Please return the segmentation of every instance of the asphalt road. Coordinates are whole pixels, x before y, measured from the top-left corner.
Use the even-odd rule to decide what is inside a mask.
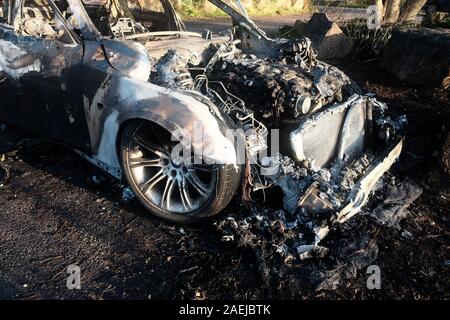
[[[277,33],[281,27],[288,25],[293,25],[298,20],[306,21],[311,17],[312,13],[304,13],[304,14],[281,16],[266,16],[253,18],[256,24],[270,35]],[[228,17],[218,17],[214,18],[186,19],[185,24],[188,30],[200,33],[207,29],[216,34],[225,31],[231,27],[231,19]],[[331,7],[317,7],[317,12],[326,12],[329,17],[332,21],[346,20],[354,18],[362,18],[367,16],[366,9],[345,8]]]

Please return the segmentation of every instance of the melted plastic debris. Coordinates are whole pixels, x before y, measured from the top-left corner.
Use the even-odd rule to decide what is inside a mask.
[[[375,209],[368,213],[375,221],[384,226],[399,228],[399,222],[408,215],[407,208],[421,195],[423,191],[421,187],[411,181],[407,180],[397,183],[396,183],[395,179],[388,184],[387,196]]]
[[[282,210],[275,210],[261,207],[257,208],[255,207],[248,216],[232,215],[215,223],[216,227],[224,234],[222,241],[233,241],[239,246],[250,248],[254,251],[258,261],[258,267],[263,278],[268,277],[270,265],[278,264],[291,265],[299,262],[299,254],[309,254],[305,251],[300,253],[297,248],[307,244],[314,240],[314,235],[309,228],[310,226],[301,224],[302,216],[289,214]],[[325,247],[320,255],[326,253]]]
[[[393,137],[403,132],[408,123],[406,115],[402,115],[395,118],[394,119],[390,116],[386,114],[388,109],[386,104],[375,99],[376,98],[371,98],[370,101],[374,107],[373,111],[374,111],[375,118],[374,124],[379,128],[378,132],[384,136],[379,137],[383,139],[387,142],[391,141]]]
[[[301,167],[288,157],[279,155],[276,160],[279,165],[279,173],[271,178],[274,184],[280,187],[284,194],[283,202],[285,210],[276,209],[255,203],[248,215],[233,214],[215,223],[218,230],[223,233],[223,240],[235,243],[239,246],[251,248],[254,252],[262,279],[277,279],[282,282],[293,281],[296,285],[301,286],[307,283],[318,290],[333,290],[351,279],[356,278],[358,272],[370,265],[377,259],[378,247],[376,236],[379,232],[380,224],[394,226],[403,218],[406,207],[420,195],[421,189],[412,183],[398,182],[388,173],[378,182],[374,189],[375,194],[363,209],[363,215],[357,215],[345,223],[334,225],[328,237],[323,239],[319,232],[330,225],[330,221],[348,194],[373,161],[376,155],[367,151],[346,167],[338,170],[319,169],[313,166],[306,168]],[[311,210],[301,206],[299,200],[311,186],[316,186],[318,199],[324,199],[331,204],[328,210]],[[318,261],[327,261],[326,265]],[[373,220],[367,219],[368,214]]]
[[[122,189],[122,200],[124,203],[128,203],[135,199],[135,195],[133,191],[132,191],[130,187],[127,186]]]
[[[263,289],[270,291],[270,284],[274,285],[284,283],[285,287],[289,282],[289,287],[297,287],[312,286],[316,291],[327,290],[334,290],[350,279],[355,279],[358,273],[376,260],[378,255],[378,245],[376,239],[378,224],[372,222],[363,216],[357,216],[347,224],[339,225],[330,237],[324,240],[323,245],[311,245],[315,234],[310,230],[315,224],[306,222],[308,218],[300,213],[292,215],[280,210],[260,207],[253,209],[249,216],[231,215],[215,223],[216,227],[224,234],[223,241],[234,241],[238,246],[248,248],[254,252],[258,270],[265,286]]]
[[[345,167],[341,172],[340,177],[340,186],[341,190],[345,190],[350,191],[354,186],[356,181],[365,171],[373,161],[375,159],[375,155],[372,153],[366,153],[352,163],[349,167]]]
[[[390,119],[392,118],[388,116],[388,117],[380,119],[377,120],[377,124],[381,126],[388,126],[394,129],[394,132],[397,132],[403,129],[407,124],[407,120],[406,115],[402,115],[394,119]]]
[[[357,180],[364,172],[370,164],[370,161],[374,159],[374,154],[367,153],[363,155],[348,166],[342,169],[332,172],[332,170],[311,165],[307,168],[300,167],[291,158],[279,155],[278,160],[280,168],[280,175],[274,184],[281,187],[285,195],[284,205],[286,210],[292,212],[295,208],[301,196],[313,182],[317,182],[320,189],[320,197],[329,200],[332,204],[334,209],[338,210]],[[297,196],[294,196],[294,192],[297,192]]]
[[[375,194],[364,209],[362,215],[357,215],[346,223],[335,226],[329,236],[322,241],[320,245],[314,244],[315,233],[314,229],[320,226],[321,217],[300,209],[293,214],[259,205],[254,207],[249,215],[233,215],[215,223],[216,227],[239,246],[250,248],[254,251],[259,270],[263,279],[269,279],[272,283],[282,283],[300,287],[311,286],[317,291],[332,290],[344,285],[349,281],[357,278],[358,273],[362,272],[376,261],[378,254],[378,246],[377,237],[380,231],[380,223],[375,219],[366,219],[373,210],[386,202],[395,186],[399,186],[399,190],[415,190],[414,186],[404,187],[404,182],[399,182],[388,173],[380,182]],[[398,224],[403,216],[399,217]],[[322,218],[328,214],[324,213]]]

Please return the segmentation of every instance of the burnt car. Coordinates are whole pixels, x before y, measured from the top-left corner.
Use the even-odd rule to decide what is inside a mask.
[[[308,39],[289,40],[269,38],[251,19],[239,1],[232,5],[219,0],[208,0],[231,16],[232,25],[228,31],[216,36],[207,30],[201,34],[187,31],[169,0],[161,0],[161,13],[122,5],[120,1],[94,0],[4,0],[0,27],[0,121],[49,138],[70,147],[84,158],[116,178],[125,181],[142,204],[151,212],[167,220],[186,223],[213,216],[223,210],[239,190],[244,200],[250,202],[252,192],[278,186],[284,191],[284,208],[290,212],[301,208],[311,213],[329,212],[328,223],[316,231],[319,242],[333,222],[345,222],[363,206],[375,184],[400,155],[403,141],[397,137],[400,123],[386,116],[386,105],[365,94],[340,70],[316,59],[316,53]],[[298,172],[294,181],[287,178],[286,159],[290,160]]]

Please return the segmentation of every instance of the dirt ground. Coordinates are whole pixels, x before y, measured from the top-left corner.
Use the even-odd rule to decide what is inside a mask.
[[[340,66],[365,89],[374,93],[397,113],[407,115],[409,121],[405,151],[400,162],[393,169],[398,176],[411,178],[425,189],[423,195],[410,207],[408,217],[402,221],[400,230],[381,226],[375,235],[378,241],[379,253],[375,263],[382,269],[382,290],[367,290],[365,270],[359,271],[356,278],[345,282],[335,291],[317,291],[309,286],[291,288],[283,282],[269,282],[270,292],[260,288],[267,287],[260,275],[255,254],[251,250],[221,241],[221,234],[213,227],[213,221],[189,227],[178,226],[162,222],[146,212],[136,201],[123,203],[121,186],[108,178],[73,153],[62,146],[29,136],[8,126],[2,126],[0,134],[0,162],[10,171],[10,179],[0,187],[0,299],[179,299],[252,299],[259,298],[298,299],[450,299],[450,191],[440,162],[442,149],[450,123],[450,106],[444,93],[406,88],[370,64],[350,62]],[[68,290],[66,286],[66,267],[76,263],[81,269],[81,290]],[[237,196],[223,215],[233,212],[244,212]],[[296,267],[308,269],[308,264],[321,264],[319,260]],[[333,234],[330,241],[339,238],[339,234]],[[409,235],[403,236],[406,229]]]

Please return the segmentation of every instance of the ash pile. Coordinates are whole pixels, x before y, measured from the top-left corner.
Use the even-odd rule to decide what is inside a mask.
[[[377,237],[381,228],[401,229],[400,222],[408,216],[408,206],[422,194],[422,188],[410,180],[401,180],[391,173],[386,174],[378,183],[370,199],[357,215],[342,224],[330,222],[330,217],[336,216],[332,208],[340,202],[339,195],[350,188],[352,183],[347,175],[339,186],[330,179],[329,171],[323,170],[317,172],[297,168],[291,159],[285,157],[280,159],[280,172],[284,173],[281,188],[302,189],[290,198],[285,191],[283,200],[285,208],[280,209],[260,202],[254,202],[248,212],[246,208],[217,220],[214,224],[222,235],[222,240],[253,251],[257,260],[258,269],[267,294],[275,287],[288,287],[293,292],[297,292],[305,286],[317,291],[326,290],[335,290],[348,281],[357,278],[358,272],[373,264],[377,260],[379,250]],[[329,202],[327,207],[321,210],[316,207],[312,210],[305,209],[303,200],[305,196],[300,197],[309,184],[304,181],[312,181],[313,189],[319,188],[319,201]],[[354,168],[348,169],[347,173],[356,174],[362,164],[358,161]],[[320,231],[326,228],[331,230],[326,238],[320,240]],[[401,232],[407,239],[408,231]],[[272,198],[278,194],[267,194]],[[328,201],[331,197],[335,202]]]

